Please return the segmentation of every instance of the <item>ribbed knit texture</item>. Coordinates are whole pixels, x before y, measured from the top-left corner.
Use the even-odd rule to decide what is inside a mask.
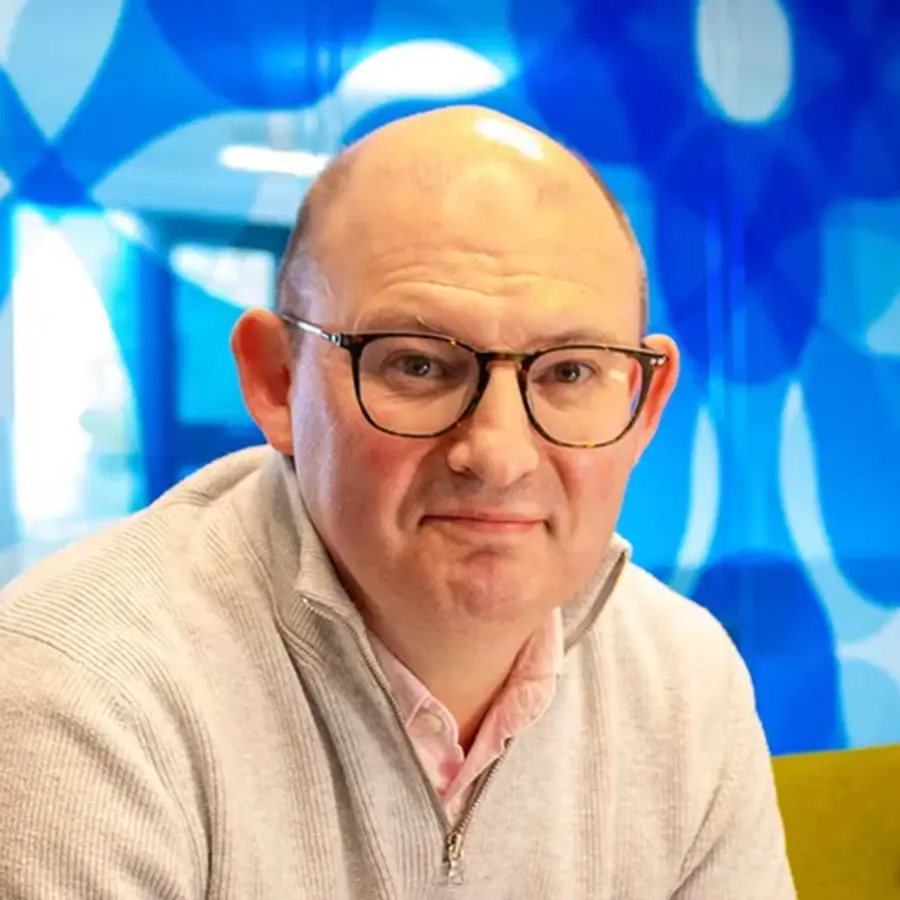
[[[43,562],[0,593],[0,897],[4,900],[188,900],[291,900],[413,900],[444,897],[465,900],[786,900],[794,898],[768,756],[746,669],[723,630],[709,614],[626,562],[627,545],[615,539],[590,590],[564,609],[567,649],[564,670],[548,713],[511,743],[467,820],[457,885],[449,883],[446,847],[449,825],[397,719],[359,616],[341,588],[302,507],[287,461],[263,447],[216,461],[136,516]]]

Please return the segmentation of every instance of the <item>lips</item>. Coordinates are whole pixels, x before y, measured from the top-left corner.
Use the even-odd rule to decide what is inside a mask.
[[[462,510],[428,515],[425,520],[436,524],[458,529],[479,532],[501,534],[517,534],[527,532],[543,524],[543,518],[532,514],[489,510]]]

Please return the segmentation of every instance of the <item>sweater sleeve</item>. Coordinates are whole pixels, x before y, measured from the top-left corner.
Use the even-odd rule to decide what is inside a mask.
[[[718,787],[682,871],[682,881],[672,900],[797,900],[788,861],[782,821],[776,795],[771,759],[763,729],[756,710],[754,692],[749,672],[737,653],[730,688],[725,694],[722,712],[726,722],[725,763]]]
[[[189,900],[201,897],[203,876],[196,845],[183,810],[154,761],[153,736],[142,723],[139,712],[100,677],[46,644],[0,629],[0,895],[7,900]]]

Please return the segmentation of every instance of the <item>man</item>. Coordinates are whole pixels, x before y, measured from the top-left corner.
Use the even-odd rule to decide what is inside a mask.
[[[134,518],[39,565],[5,592],[0,620],[0,895],[6,898],[468,898],[786,900],[794,896],[766,748],[746,668],[714,618],[628,563],[628,546],[613,534],[628,476],[651,438],[677,377],[678,350],[667,336],[644,336],[644,273],[628,224],[585,165],[546,136],[485,109],[452,108],[394,122],[347,151],[311,189],[281,271],[277,314],[259,310],[243,315],[232,338],[246,404],[270,444],[213,462]]]

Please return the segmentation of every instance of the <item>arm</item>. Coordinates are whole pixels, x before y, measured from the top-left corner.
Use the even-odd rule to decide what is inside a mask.
[[[725,764],[710,806],[682,870],[682,881],[672,900],[795,900],[796,896],[787,858],[782,822],[777,802],[770,756],[763,730],[756,711],[754,693],[749,674],[742,661],[737,660],[730,690],[725,694],[722,712],[728,731]]]
[[[137,710],[98,676],[48,645],[0,629],[0,895],[7,900],[164,900],[191,900],[202,896],[203,868],[183,810],[155,762],[154,737],[143,724]]]

